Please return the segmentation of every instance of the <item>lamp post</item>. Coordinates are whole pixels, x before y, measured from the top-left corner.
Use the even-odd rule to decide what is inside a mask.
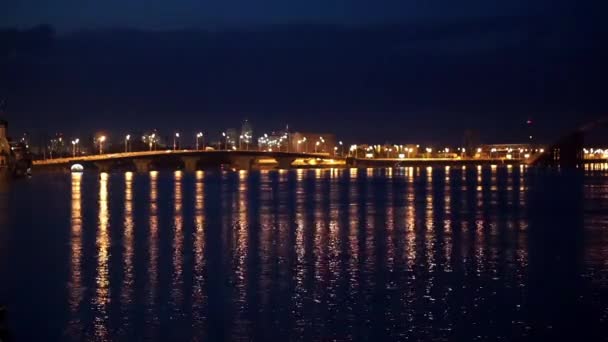
[[[317,153],[317,149],[320,143],[318,140],[315,144],[315,153]]]
[[[79,142],[79,139],[78,138],[74,140],[72,140],[73,149],[72,153],[73,151],[73,157],[75,157],[77,149],[77,146]]]
[[[240,135],[239,138],[239,150],[242,150],[242,141],[244,137],[242,136],[244,135]]]
[[[129,152],[128,146],[130,138],[130,134],[127,134],[125,137],[125,153]]]
[[[179,133],[175,133],[174,139],[173,142],[173,150],[176,150],[177,148],[178,140],[180,136],[180,134]]]
[[[150,134],[152,135],[148,136],[149,146],[150,151],[152,151],[155,144],[155,134]]]
[[[222,136],[224,137],[225,143],[225,149],[228,150],[228,145],[227,147],[228,142],[228,138],[225,132],[222,132]]]
[[[343,157],[344,157],[343,150],[343,142],[341,141],[339,141],[340,149],[340,156]]]
[[[199,150],[199,138],[202,138],[204,133],[200,132],[196,134],[196,150]],[[204,149],[204,146],[203,147]]]
[[[99,146],[99,152],[100,150],[99,154],[103,154],[103,143],[105,142],[106,138],[105,136],[101,136],[98,138]]]

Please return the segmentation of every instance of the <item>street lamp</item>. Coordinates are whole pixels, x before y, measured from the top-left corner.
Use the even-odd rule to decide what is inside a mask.
[[[176,150],[177,148],[178,138],[179,140],[180,135],[179,133],[175,133],[174,139],[173,142],[173,150]]]
[[[317,149],[320,143],[318,140],[315,144],[315,153],[317,153]]]
[[[341,141],[339,141],[340,149],[340,156],[342,157],[344,156],[343,151],[343,142]]]
[[[130,134],[127,134],[125,138],[125,153],[128,152],[128,145],[130,138]]]
[[[225,149],[228,150],[228,138],[225,132],[222,132],[222,136],[224,137],[225,143]]]
[[[154,133],[149,136],[148,135],[149,144],[149,148],[151,152],[154,146],[154,148],[156,147],[155,144],[156,143],[155,138],[155,133]]]
[[[78,138],[74,140],[72,140],[71,144],[72,142],[73,148],[73,157],[75,157],[77,148],[77,144],[79,143],[79,139]]]
[[[199,150],[199,138],[202,138],[204,133],[200,132],[196,134],[196,150]],[[203,147],[204,149],[204,146]]]
[[[239,137],[239,150],[242,150],[242,141],[244,137],[245,136],[241,135]]]
[[[98,138],[99,146],[100,155],[101,154],[103,154],[103,142],[105,142],[106,138],[106,136],[103,136],[103,135]]]

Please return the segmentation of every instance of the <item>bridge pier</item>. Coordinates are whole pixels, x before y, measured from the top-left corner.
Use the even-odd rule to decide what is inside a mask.
[[[152,160],[150,159],[133,159],[133,162],[138,173],[146,173],[150,171],[151,170]]]
[[[256,158],[252,157],[242,157],[232,156],[230,162],[232,168],[239,170],[245,170],[249,171],[253,169],[255,166],[256,162]]]
[[[292,166],[292,164],[295,160],[295,158],[281,157],[280,158],[276,158],[276,159],[278,163],[278,168],[281,169],[290,169]]]
[[[199,157],[191,156],[185,156],[180,159],[183,161],[185,170],[188,172],[196,172],[198,167]]]
[[[94,162],[95,167],[97,168],[99,172],[103,172],[107,173],[111,171],[113,163],[112,161],[98,161]]]

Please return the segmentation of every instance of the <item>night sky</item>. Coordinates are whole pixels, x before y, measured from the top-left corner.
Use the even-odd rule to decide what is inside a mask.
[[[549,140],[579,123],[608,114],[605,89],[607,25],[600,17],[601,9],[585,2],[565,1],[374,1],[352,0],[265,1],[125,0],[91,1],[59,0],[21,0],[0,4],[0,96],[6,100],[4,117],[10,121],[12,131],[47,132],[60,131],[69,136],[84,135],[102,129],[115,135],[154,128],[187,133],[202,130],[213,135],[228,127],[238,127],[243,119],[251,120],[256,134],[289,125],[292,130],[334,132],[346,141],[384,142],[459,143],[466,129],[476,130],[484,142],[515,142],[526,139],[525,120],[533,119],[535,133],[540,140]]]

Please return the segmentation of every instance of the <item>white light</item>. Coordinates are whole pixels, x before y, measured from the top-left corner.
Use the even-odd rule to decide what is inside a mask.
[[[405,158],[405,154],[401,153],[397,156],[401,159]]]
[[[70,168],[71,172],[83,172],[84,168],[81,164],[73,164]]]

